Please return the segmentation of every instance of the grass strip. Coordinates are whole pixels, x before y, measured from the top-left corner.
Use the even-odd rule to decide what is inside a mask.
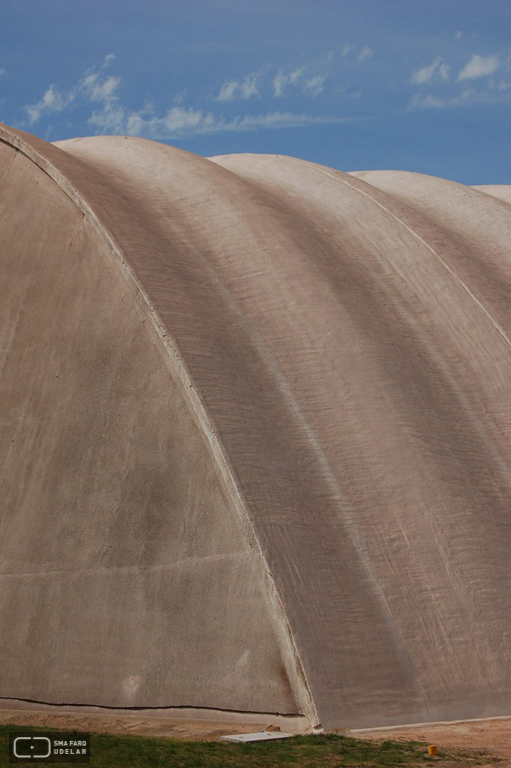
[[[409,767],[435,765],[447,767],[457,763],[467,766],[475,766],[496,761],[486,754],[453,750],[433,758],[428,756],[426,744],[414,741],[384,741],[372,742],[335,734],[293,737],[286,740],[248,744],[233,744],[215,741],[187,741],[168,738],[145,738],[140,736],[91,733],[91,767],[96,768],[225,768],[347,768]],[[20,731],[47,732],[54,729],[4,725],[0,727],[0,766],[9,766],[8,750],[9,732]],[[60,763],[61,768],[76,768],[77,763]],[[80,731],[69,731],[78,738]]]

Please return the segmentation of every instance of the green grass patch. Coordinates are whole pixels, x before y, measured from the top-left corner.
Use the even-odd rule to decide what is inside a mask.
[[[451,751],[434,758],[428,757],[426,745],[415,741],[399,742],[392,741],[370,742],[339,735],[330,734],[310,736],[297,736],[286,740],[242,745],[210,741],[185,741],[173,739],[91,733],[91,765],[95,768],[227,768],[364,768],[446,765],[460,764],[459,768],[479,765],[493,761],[488,755]],[[18,731],[44,732],[51,729],[28,728],[19,726],[0,726],[0,766],[9,766],[8,752],[9,732]],[[59,766],[77,766],[70,762]],[[73,732],[78,738],[79,732]]]

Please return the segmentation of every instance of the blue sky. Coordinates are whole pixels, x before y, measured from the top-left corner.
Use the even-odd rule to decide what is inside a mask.
[[[511,183],[510,121],[511,115],[511,2],[507,0],[233,0],[37,0],[2,0],[0,15],[0,121],[50,140],[99,134],[141,135],[206,156],[236,152],[280,153],[318,162],[343,170],[404,169],[446,177],[469,184]]]

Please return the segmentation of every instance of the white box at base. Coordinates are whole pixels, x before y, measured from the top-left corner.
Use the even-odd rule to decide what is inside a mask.
[[[285,739],[290,737],[294,734],[290,734],[272,731],[263,731],[261,732],[252,733],[229,735],[220,737],[220,740],[236,743],[245,743],[265,741],[269,741],[279,739]]]

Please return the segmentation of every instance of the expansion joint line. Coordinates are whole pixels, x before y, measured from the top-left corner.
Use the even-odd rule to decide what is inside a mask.
[[[442,258],[436,250],[428,243],[411,227],[403,220],[370,194],[345,180],[320,168],[315,168],[316,171],[346,185],[352,189],[368,198],[403,227],[414,237],[421,242],[424,247],[431,252],[448,272],[461,286],[470,297],[483,312],[504,340],[507,345],[511,347],[511,341],[499,323],[495,320],[491,314],[465,283],[455,272]]]

